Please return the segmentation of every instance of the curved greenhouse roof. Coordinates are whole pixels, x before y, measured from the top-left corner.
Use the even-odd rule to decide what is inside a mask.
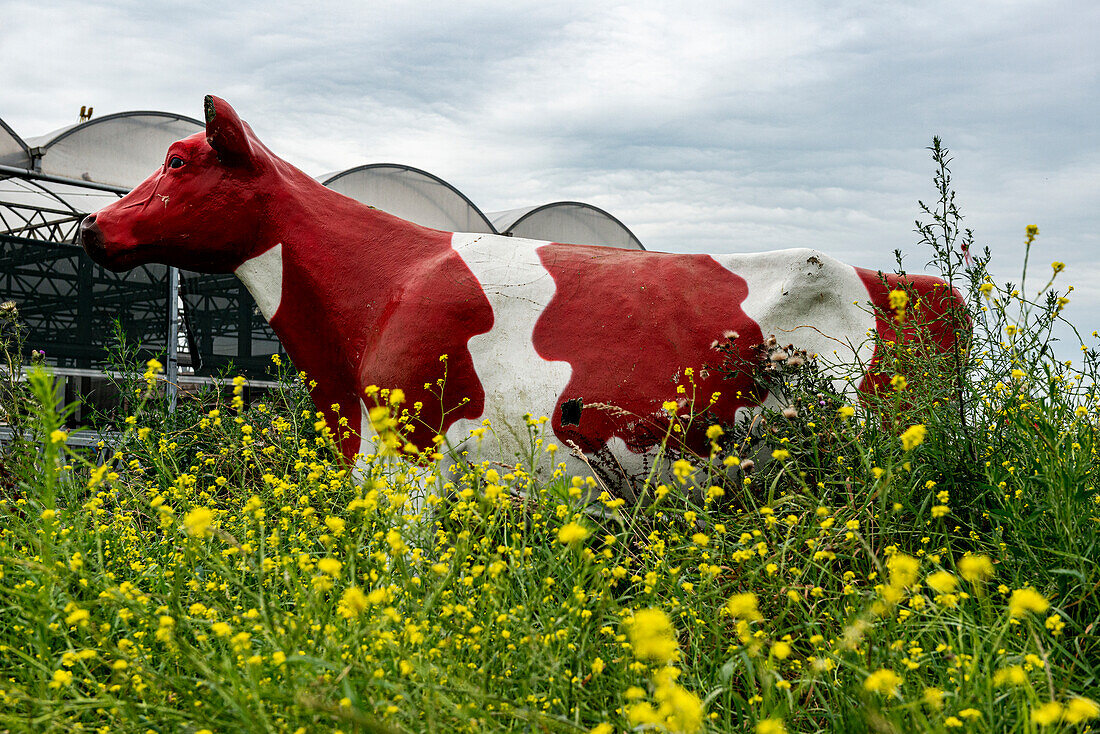
[[[645,250],[640,241],[621,221],[602,209],[582,202],[562,201],[490,214],[494,226],[500,233],[539,240],[549,240],[562,243],[599,245],[630,249]]]
[[[202,121],[178,114],[158,111],[131,111],[107,115],[62,128],[42,136],[23,138],[0,119],[0,165],[10,169],[0,172],[0,233],[30,232],[28,228],[49,228],[53,240],[61,233],[70,240],[81,215],[94,211],[144,180],[161,165],[170,143],[205,129]],[[562,201],[487,215],[456,187],[430,172],[398,163],[378,163],[359,166],[317,177],[325,186],[364,203],[421,225],[446,231],[498,233],[546,241],[644,249],[636,236],[619,220],[602,209],[582,202]]]
[[[40,152],[39,170],[46,174],[129,188],[136,186],[162,164],[168,147],[171,143],[205,129],[205,125],[197,120],[177,114],[154,111],[133,111],[108,115],[71,126],[25,141],[32,152]]]
[[[424,226],[447,231],[495,233],[491,223],[478,207],[455,187],[431,173],[406,165],[387,163],[379,163],[360,166],[317,178],[326,186],[353,199]]]
[[[25,142],[0,118],[0,165],[7,165],[25,168],[29,168],[30,158],[29,149]]]

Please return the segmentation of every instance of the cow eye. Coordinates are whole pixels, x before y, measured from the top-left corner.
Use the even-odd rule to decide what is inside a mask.
[[[173,156],[168,163],[168,168],[178,168],[183,167],[184,163],[183,159],[178,156]]]

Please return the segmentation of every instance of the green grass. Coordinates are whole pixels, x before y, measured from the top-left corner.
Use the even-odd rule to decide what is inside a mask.
[[[677,445],[686,423],[708,420],[705,411],[682,410],[670,423],[664,454],[670,472],[655,475],[633,507],[560,472],[543,476],[532,465],[464,464],[443,494],[418,511],[411,476],[439,471],[427,453],[416,471],[380,447],[358,479],[348,474],[294,378],[257,406],[211,392],[171,413],[138,374],[124,387],[135,402],[122,445],[103,469],[71,449],[44,373],[5,388],[6,411],[27,433],[6,451],[0,514],[0,731],[203,731],[712,731],[1087,731],[1100,713],[1100,570],[1095,353],[1086,352],[1084,372],[1050,359],[1042,333],[1064,307],[1052,281],[1030,298],[1010,284],[986,286],[985,259],[965,271],[948,239],[931,243],[946,274],[964,273],[975,327],[973,341],[939,358],[918,340],[882,346],[907,383],[852,401],[821,378],[813,360],[763,375],[779,402],[752,434],[731,425],[714,430],[711,457],[688,456]],[[533,459],[552,464],[557,455],[544,421],[528,419]],[[728,467],[762,451],[776,457],[747,472]],[[929,211],[953,226],[947,208]]]

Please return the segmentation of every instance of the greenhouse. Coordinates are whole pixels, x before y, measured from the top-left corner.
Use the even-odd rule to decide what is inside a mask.
[[[201,381],[232,366],[234,370],[262,380],[280,345],[247,291],[235,276],[199,274],[158,265],[141,266],[125,273],[114,273],[94,264],[75,240],[83,217],[125,194],[161,166],[170,143],[205,129],[200,120],[160,111],[131,111],[87,119],[44,135],[25,138],[0,118],[0,301],[14,301],[25,329],[25,349],[44,351],[46,361],[69,380],[66,390],[70,397],[88,392],[108,367],[107,349],[112,343],[116,323],[143,355],[167,355],[169,377],[179,384]],[[396,163],[371,163],[316,177],[322,184],[349,197],[427,227],[449,231],[480,232],[562,242],[644,249],[636,236],[614,216],[590,204],[564,201],[487,214],[452,184],[424,170]]]

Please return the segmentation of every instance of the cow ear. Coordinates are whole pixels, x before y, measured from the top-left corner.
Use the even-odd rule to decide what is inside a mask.
[[[208,94],[204,100],[204,109],[206,121],[206,131],[207,141],[217,153],[220,161],[227,163],[248,163],[252,157],[252,147],[244,125],[235,111],[225,100]]]

